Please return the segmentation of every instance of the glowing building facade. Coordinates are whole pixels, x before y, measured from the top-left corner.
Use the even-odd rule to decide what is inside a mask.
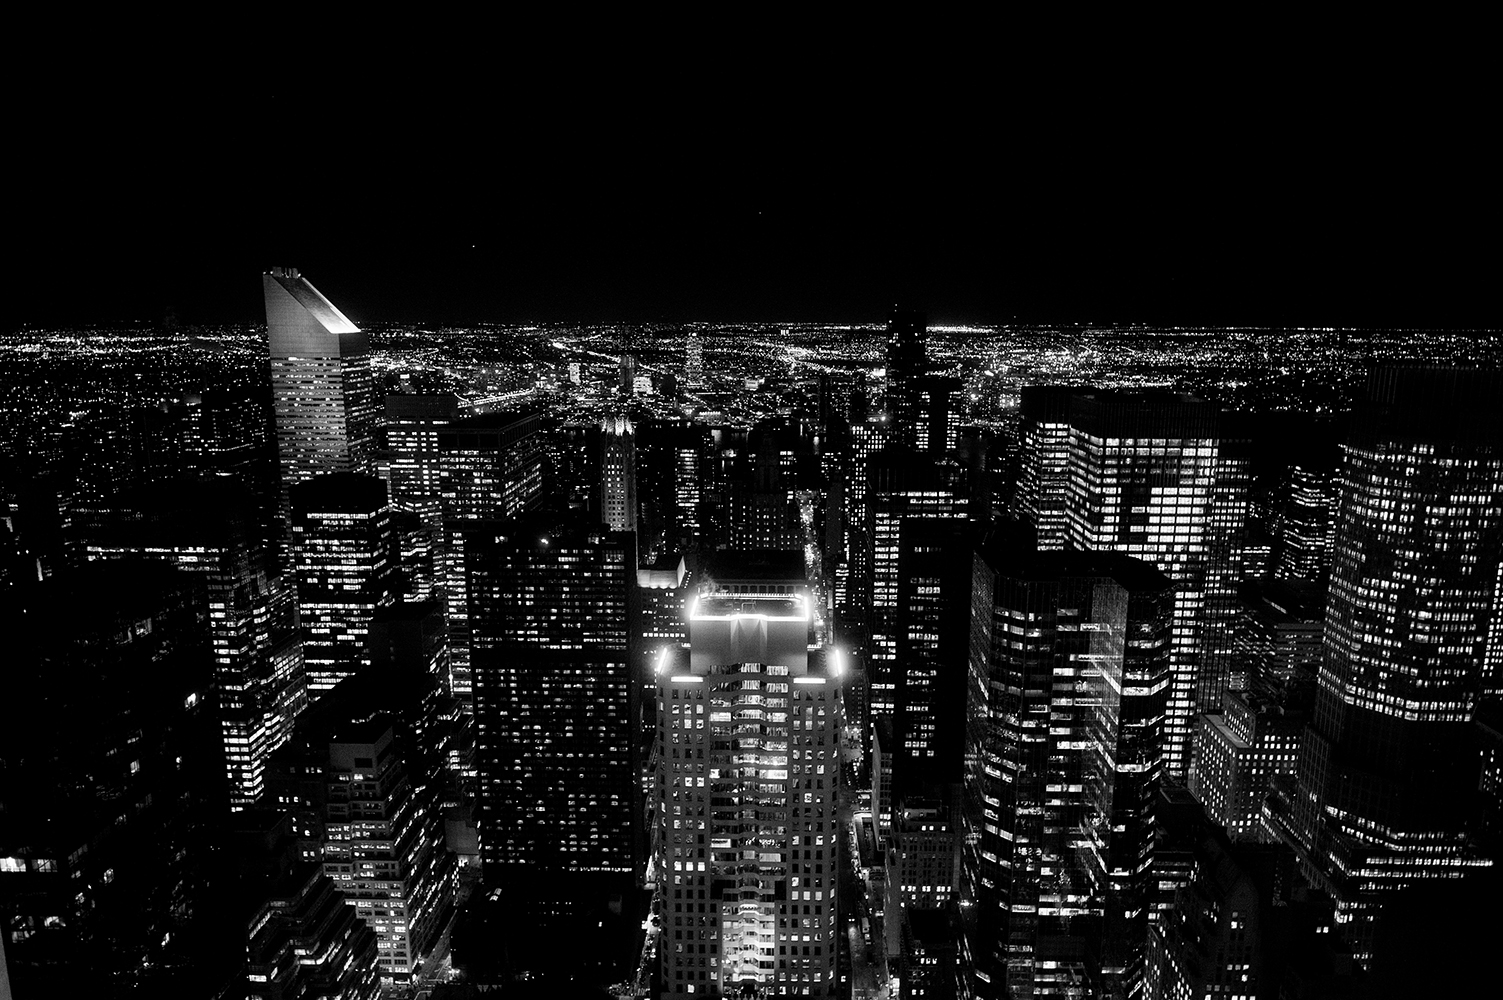
[[[635,428],[624,415],[605,419],[602,425],[601,488],[601,507],[602,521],[613,531],[635,531],[637,526],[636,449]]]
[[[1232,840],[1262,840],[1262,803],[1279,775],[1293,775],[1309,713],[1269,702],[1256,695],[1244,692],[1228,692],[1220,713],[1205,713],[1199,716],[1188,786],[1204,806],[1209,817],[1226,829]]]
[[[977,997],[1142,996],[1157,788],[1162,774],[1174,591],[1170,579],[1145,562],[1110,553],[1038,553],[1014,547],[989,545],[974,557],[967,743],[962,898]]]
[[[712,566],[689,609],[690,648],[664,647],[655,668],[657,696],[655,864],[664,919],[661,954],[664,997],[715,996],[834,995],[841,926],[838,917],[837,807],[841,713],[837,653],[811,648],[811,595],[797,554],[771,552]]]
[[[379,403],[369,361],[367,336],[294,268],[275,268],[263,275],[277,441],[283,487],[283,510],[286,514],[286,488],[321,474],[340,472],[368,472],[371,468]]]
[[[1065,549],[1068,536],[1067,504],[1069,475],[1070,403],[1074,389],[1057,386],[1030,386],[1023,388],[1021,395],[1021,425],[1022,459],[1017,501],[1018,513],[1034,525],[1040,550]]]
[[[1311,725],[1304,736],[1293,799],[1272,823],[1301,856],[1308,876],[1332,894],[1358,960],[1370,961],[1375,927],[1385,896],[1418,880],[1461,877],[1488,864],[1468,837],[1467,824],[1478,789],[1478,758],[1471,735],[1479,704],[1497,700],[1503,686],[1502,583],[1503,579],[1503,439],[1494,404],[1503,392],[1503,376],[1494,371],[1413,369],[1376,372],[1344,452],[1324,640],[1325,648]]]
[[[1219,457],[1218,414],[1214,406],[1192,397],[1173,394],[1101,393],[1075,396],[1071,402],[1066,506],[1068,546],[1080,550],[1118,552],[1153,563],[1176,583],[1172,658],[1173,682],[1168,705],[1165,752],[1168,773],[1182,777],[1188,766],[1192,725],[1196,713],[1204,630],[1207,582],[1213,532],[1212,518]],[[1209,705],[1220,705],[1219,690]]]
[[[370,620],[377,610],[397,600],[399,551],[384,482],[372,476],[346,473],[321,476],[291,489],[291,546],[297,572],[299,605],[304,633],[304,664],[310,698],[315,699],[370,662],[366,645]]]
[[[1332,562],[1337,494],[1337,480],[1331,473],[1296,464],[1290,471],[1289,499],[1285,509],[1281,533],[1281,547],[1277,571],[1280,578],[1290,581],[1322,581],[1329,574]]]
[[[425,523],[436,526],[440,520],[442,489],[439,437],[439,430],[459,419],[459,399],[452,394],[430,395],[387,395],[385,402],[385,431],[390,493],[393,506],[419,515]]]

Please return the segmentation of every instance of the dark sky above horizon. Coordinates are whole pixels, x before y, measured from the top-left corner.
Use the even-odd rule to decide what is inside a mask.
[[[1076,68],[1035,77],[978,67],[933,72],[912,88],[873,74],[730,84],[663,70],[619,86],[597,80],[571,90],[512,78],[483,87],[366,75],[294,88],[251,73],[231,85],[183,84],[170,78],[48,98],[19,112],[21,176],[7,218],[14,248],[2,325],[158,320],[171,308],[183,324],[260,321],[260,270],[295,265],[356,321],[881,321],[894,301],[925,308],[933,321],[1497,327],[1499,193],[1478,91],[1460,77],[1424,85],[1380,68],[1337,81],[1297,66],[1204,76],[1216,53],[1142,77],[1102,73],[1061,86]]]

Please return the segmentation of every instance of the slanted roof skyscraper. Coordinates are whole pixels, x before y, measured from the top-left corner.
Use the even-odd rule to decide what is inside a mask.
[[[378,402],[369,363],[367,336],[294,268],[275,268],[263,275],[277,438],[283,488],[282,512],[287,514],[286,488],[325,473],[370,471]]]

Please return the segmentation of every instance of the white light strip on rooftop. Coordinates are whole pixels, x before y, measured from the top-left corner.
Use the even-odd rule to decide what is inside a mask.
[[[821,677],[795,677],[793,680],[795,684],[825,684],[828,679]]]
[[[759,619],[769,621],[800,621],[807,622],[809,619],[807,614],[799,615],[773,615],[758,613],[739,612],[739,613],[719,615],[694,613],[690,620],[701,621],[720,621],[738,619]]]
[[[692,675],[674,675],[669,679],[675,683],[693,683],[697,684],[703,682],[703,677]]]

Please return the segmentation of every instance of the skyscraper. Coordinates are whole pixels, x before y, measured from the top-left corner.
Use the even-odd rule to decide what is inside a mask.
[[[892,426],[901,440],[911,448],[943,452],[948,446],[948,417],[953,386],[949,380],[931,378],[927,344],[926,316],[921,312],[895,307],[888,320],[887,369],[887,410]],[[931,433],[931,425],[937,415],[941,423],[937,433]]]
[[[385,699],[360,676],[341,683],[304,715],[293,738],[274,758],[270,785],[278,807],[292,811],[304,858],[318,861],[347,904],[376,935],[379,975],[405,981],[422,968],[451,911],[458,883],[454,855],[445,850],[444,818],[435,801],[438,792],[416,764],[421,757],[414,735],[399,718],[378,708]]]
[[[492,414],[466,419],[439,429],[441,507],[444,524],[442,543],[442,588],[450,637],[453,693],[468,708],[471,696],[469,608],[465,584],[463,523],[470,520],[512,517],[538,508],[545,498],[545,482],[550,473],[542,432],[542,415],[537,411]]]
[[[294,268],[276,268],[263,274],[278,452],[280,457],[285,516],[287,487],[326,472],[370,472],[379,403],[369,362],[367,337]]]
[[[690,648],[664,647],[655,666],[658,705],[655,850],[664,924],[660,948],[665,997],[756,995],[834,995],[839,938],[836,805],[839,781],[841,708],[836,653],[811,649],[811,597],[797,553],[738,553],[710,567],[689,612]]]
[[[897,662],[901,536],[904,524],[917,519],[966,519],[969,504],[955,468],[929,460],[895,446],[872,458],[867,469],[866,521],[860,537],[868,549],[862,560],[870,566],[870,577],[860,582],[869,638],[866,650],[870,684],[870,706],[873,716],[890,717],[894,711]]]
[[[640,696],[640,600],[634,535],[585,524],[561,527],[532,517],[502,521],[476,521],[463,526],[472,638],[479,768],[480,833],[484,866],[535,930],[558,936],[596,935],[597,920],[585,921],[612,898],[629,892],[642,869],[638,758]]]
[[[1150,564],[1113,553],[1036,553],[1011,545],[987,545],[974,557],[965,800],[967,831],[962,892],[978,997],[1142,996],[1155,799],[1163,761],[1165,707],[1169,688],[1173,585]]]
[[[1323,581],[1331,569],[1337,486],[1334,475],[1315,467],[1296,464],[1290,470],[1289,496],[1283,519],[1277,575],[1284,580],[1312,582]]]
[[[419,514],[427,524],[436,527],[441,515],[442,482],[439,439],[439,429],[459,420],[459,398],[452,394],[430,395],[388,395],[385,399],[385,430],[389,467],[389,482],[393,507]]]
[[[1173,650],[1173,684],[1168,707],[1166,752],[1168,773],[1182,777],[1188,765],[1191,729],[1199,698],[1211,709],[1220,705],[1222,691],[1200,685],[1208,575],[1211,559],[1219,457],[1219,413],[1213,405],[1182,394],[1096,392],[1075,394],[1070,399],[1065,515],[1067,545],[1080,550],[1121,552],[1157,565],[1177,585]]]
[[[145,557],[174,565],[196,582],[196,595],[208,622],[218,696],[216,709],[221,727],[231,809],[254,806],[264,792],[265,771],[270,754],[286,741],[307,700],[303,647],[297,626],[296,582],[278,572],[273,558],[258,537],[257,514],[235,489],[219,481],[142,489],[120,497],[80,527],[90,561]]]
[[[636,437],[632,422],[624,416],[608,417],[602,422],[601,491],[601,510],[603,522],[613,531],[637,531]]]
[[[1017,497],[1017,512],[1034,524],[1040,550],[1059,550],[1067,546],[1068,530],[1070,407],[1075,389],[1063,386],[1026,386],[1021,391],[1021,433],[1022,444],[1020,478]]]
[[[896,658],[892,671],[895,809],[902,809],[908,799],[954,800],[963,778],[964,728],[961,724],[966,707],[974,531],[967,521],[953,517],[907,517],[900,522],[895,622]]]
[[[1343,452],[1335,541],[1321,666],[1312,722],[1304,737],[1293,800],[1276,822],[1300,855],[1307,875],[1332,894],[1359,961],[1370,961],[1375,928],[1384,900],[1408,883],[1422,879],[1457,878],[1488,864],[1468,838],[1467,826],[1478,784],[1478,757],[1470,736],[1478,705],[1499,699],[1503,678],[1499,623],[1503,615],[1503,436],[1494,405],[1503,392],[1503,377],[1496,371],[1411,369],[1374,372]]]
[[[315,699],[369,662],[365,644],[370,621],[376,610],[397,600],[399,555],[385,483],[373,476],[345,473],[319,476],[291,489],[291,544],[297,572],[299,605],[305,634],[304,660],[310,698]]]

